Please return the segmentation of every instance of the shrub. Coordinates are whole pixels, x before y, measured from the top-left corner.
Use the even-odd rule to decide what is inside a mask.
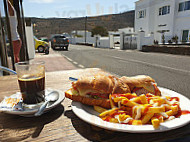
[[[92,36],[96,35],[107,36],[108,36],[108,32],[107,29],[101,26],[96,26],[96,27],[92,29]]]
[[[172,40],[168,40],[168,43],[171,44],[173,43]]]
[[[84,36],[80,35],[76,34],[78,35],[76,35],[74,36],[79,38]]]
[[[165,35],[163,33],[162,38],[162,43],[165,44]]]
[[[172,37],[172,41],[176,43],[177,45],[178,41],[178,36],[176,35]]]
[[[158,40],[154,40],[154,44],[157,45],[158,45]]]

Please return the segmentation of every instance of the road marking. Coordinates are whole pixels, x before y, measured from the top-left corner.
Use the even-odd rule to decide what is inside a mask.
[[[77,65],[79,63],[76,62],[72,62]]]
[[[83,65],[79,64],[78,66],[81,68],[85,68]]]
[[[144,64],[149,66],[153,66],[159,68],[164,68],[169,70],[181,72],[190,74],[190,71],[181,69],[178,69],[174,68],[161,65],[157,64],[154,64],[142,61],[130,59],[126,59],[115,56],[104,55],[107,56],[123,61],[128,61],[137,63]]]
[[[68,60],[72,62],[73,60],[68,57],[65,56]]]

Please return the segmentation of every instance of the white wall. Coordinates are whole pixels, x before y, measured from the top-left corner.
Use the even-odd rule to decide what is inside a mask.
[[[149,25],[149,7],[148,9],[149,5],[149,0],[141,0],[143,1],[138,2],[140,1],[136,2],[135,9],[135,32],[137,32],[141,29],[146,32],[144,33],[147,34],[149,33],[149,27],[148,29]],[[137,15],[138,17],[138,12],[142,10],[145,10],[146,8],[146,16],[143,18],[138,18]]]
[[[110,48],[110,42],[109,37],[100,37],[98,41],[98,47],[103,48]]]
[[[142,46],[145,45],[152,45],[154,40],[154,36],[150,34],[149,36],[145,36],[145,32],[138,32],[137,43],[137,48],[138,50],[142,50]]]
[[[85,37],[85,31],[77,30],[76,31],[72,31],[72,35],[80,35],[84,37]],[[86,31],[86,37],[91,37],[92,35],[92,33],[88,31]]]
[[[119,33],[123,33],[121,32],[128,33],[134,33],[134,30],[136,30],[132,27],[128,27],[126,28],[118,29]]]
[[[178,3],[176,3],[175,19],[174,23],[175,22],[174,28],[175,26],[174,31],[174,35],[177,35],[179,37],[179,41],[183,40],[182,39],[182,34],[183,30],[189,30],[189,36],[190,34],[190,10],[189,10],[178,12],[178,6],[181,1],[182,2],[186,1],[184,0],[177,0],[180,2]],[[190,42],[190,39],[189,40]]]
[[[85,38],[83,37],[79,38],[75,37],[76,38],[70,38],[70,40],[69,40],[71,44],[81,43],[85,43]],[[91,44],[95,44],[96,40],[96,38],[94,37],[87,37],[86,39],[86,43]]]
[[[154,29],[154,33],[155,39],[161,42],[161,34],[157,32],[163,30],[169,30],[169,32],[166,32],[165,35],[166,39],[165,39],[167,43],[168,39],[171,39],[173,35],[174,19],[175,15],[174,17],[175,5],[175,0],[170,0],[166,1],[164,0],[160,0],[160,3],[156,4],[155,7],[156,7],[155,10],[155,15],[156,19],[155,17]],[[159,8],[164,6],[168,6],[166,5],[170,5],[170,13],[165,15],[160,15],[159,17]],[[158,26],[160,25],[167,25],[165,26]]]
[[[33,30],[32,26],[27,26],[25,27],[26,31],[26,35],[27,45],[28,51],[29,59],[33,59],[35,56],[35,50],[34,37],[33,38],[34,34],[33,36]]]
[[[166,41],[166,42],[174,36],[177,35],[179,38],[180,41],[182,37],[182,31],[185,30],[190,30],[190,10],[189,10],[178,12],[179,4],[181,2],[188,1],[186,0],[140,0],[136,2],[135,9],[135,32],[137,32],[141,29],[140,28],[145,31],[145,36],[146,36],[152,32],[154,33],[154,39],[159,41],[160,43],[161,41],[161,35],[163,35],[157,32],[159,31],[164,30],[168,30],[170,31],[165,33]],[[159,8],[169,5],[170,5],[170,13],[165,15],[160,15],[159,17]],[[137,18],[138,11],[146,9],[146,14],[145,18]],[[165,26],[158,26],[160,25],[167,25]]]

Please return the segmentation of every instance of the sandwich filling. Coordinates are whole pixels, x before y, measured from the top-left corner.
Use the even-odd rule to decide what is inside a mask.
[[[109,99],[109,94],[101,93],[100,92],[95,90],[90,90],[89,88],[89,90],[73,88],[72,90],[72,94],[74,95],[78,95],[88,97],[95,99]]]
[[[145,94],[150,93],[154,95],[160,96],[160,92],[161,93],[158,88],[156,84],[157,83],[152,83],[149,85],[145,84],[147,85],[143,84],[144,85],[134,87],[134,89],[130,92],[134,93],[138,94],[136,95],[138,96],[142,94]]]

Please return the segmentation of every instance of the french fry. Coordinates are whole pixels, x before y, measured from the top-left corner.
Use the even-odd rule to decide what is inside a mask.
[[[150,107],[148,108],[148,112],[146,113],[158,113],[165,112],[165,107],[163,106],[161,107]]]
[[[126,120],[126,119],[131,117],[131,116],[124,114],[120,114],[119,116],[119,120],[122,121]]]
[[[142,124],[145,124],[153,117],[154,113],[147,113],[147,114],[143,116],[142,120]]]
[[[116,102],[116,103],[123,100],[124,99],[129,100],[127,98],[123,97],[116,97],[118,98],[114,98],[114,102]]]
[[[138,97],[130,99],[130,101],[137,103],[142,101],[141,100],[140,97]]]
[[[127,99],[122,99],[121,104],[122,104],[129,107],[137,106],[140,105]]]
[[[119,123],[119,122],[116,118],[112,118],[108,121],[114,123]]]
[[[173,113],[172,110],[168,110],[170,111],[165,112],[168,116],[172,116]]]
[[[165,113],[169,116],[172,116],[178,113],[178,106],[171,106],[171,110],[170,110]]]
[[[140,99],[142,104],[148,104],[148,102],[145,95],[143,94],[144,95],[140,95]]]
[[[155,117],[152,117],[151,120],[151,122],[153,126],[155,129],[159,128],[160,124],[160,120]]]
[[[167,104],[165,104],[161,105],[165,107],[165,111],[167,111],[171,110],[171,106]]]
[[[151,94],[142,95],[138,96],[135,94],[128,93],[126,94],[118,95],[114,95],[113,99],[111,95],[109,97],[112,110],[107,110],[103,108],[95,106],[94,107],[95,110],[101,113],[99,116],[104,120],[107,121],[114,123],[124,123],[132,125],[142,125],[151,122],[151,123],[155,129],[159,128],[160,124],[161,123],[165,121],[163,120],[171,120],[168,118],[173,118],[178,113],[180,109],[179,104],[179,99],[177,99],[165,96],[165,97],[156,96]],[[115,107],[115,103],[118,103],[119,108]]]
[[[158,106],[160,106],[166,102],[164,99],[160,98],[155,98],[157,99],[153,99],[153,102],[158,104]]]
[[[100,113],[105,112],[103,111],[107,111],[108,110],[99,106],[94,106],[94,110]]]
[[[140,120],[133,120],[132,123],[132,125],[142,125],[142,121]]]
[[[171,115],[176,115],[178,113],[178,109],[179,110],[177,105],[173,106],[171,106],[171,109],[173,114]]]
[[[121,106],[121,108],[119,109],[124,110],[128,112],[131,112],[132,110],[132,108],[131,107]]]
[[[129,93],[126,93],[125,95],[128,99],[137,97],[136,93],[131,93],[133,94]]]
[[[98,115],[101,117],[103,117],[109,114],[111,114],[115,112],[117,109],[118,111],[118,108],[114,108],[110,110],[107,110],[103,112],[100,114]]]
[[[154,118],[155,116],[160,122],[160,123],[164,122],[164,117],[160,114],[156,114],[158,113],[154,114]]]

